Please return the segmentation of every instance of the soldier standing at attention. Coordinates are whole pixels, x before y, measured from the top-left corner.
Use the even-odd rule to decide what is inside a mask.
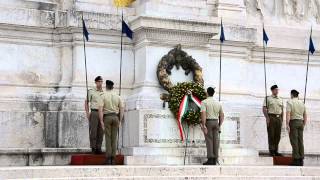
[[[273,85],[271,88],[272,95],[267,97],[264,99],[263,108],[263,113],[266,119],[268,136],[269,151],[271,156],[282,156],[278,151],[278,146],[280,141],[281,135],[281,130],[283,119],[283,100],[278,96],[279,90],[277,85]]]
[[[222,107],[220,103],[215,100],[214,100],[213,96],[215,92],[214,88],[210,87],[207,90],[207,94],[208,98],[202,101],[201,106],[201,126],[202,130],[204,133],[206,142],[207,150],[207,155],[208,161],[202,164],[205,165],[216,165],[217,159],[218,159],[219,137],[219,131],[224,119],[224,115]]]
[[[123,104],[121,100],[120,96],[113,92],[113,87],[114,83],[112,81],[108,80],[106,82],[106,91],[103,96],[103,101],[101,105],[99,106],[100,112],[100,121],[103,126],[105,131],[106,151],[107,162],[105,163],[108,165],[113,165],[114,163],[114,159],[116,155],[118,130],[119,126],[123,119],[124,111]]]
[[[85,102],[85,109],[87,117],[89,121],[89,130],[90,146],[92,150],[92,153],[97,154],[102,154],[101,147],[103,139],[103,129],[100,123],[99,118],[99,103],[100,105],[102,101],[102,97],[104,93],[104,92],[102,88],[103,80],[101,76],[95,77],[95,81],[96,87],[88,91],[88,96]]]
[[[289,133],[290,141],[292,148],[292,153],[293,161],[292,165],[297,166],[303,166],[304,156],[304,151],[303,136],[304,126],[306,125],[307,121],[307,117],[306,108],[303,102],[298,99],[299,92],[295,90],[291,90],[291,99],[287,101],[286,119],[287,129]]]

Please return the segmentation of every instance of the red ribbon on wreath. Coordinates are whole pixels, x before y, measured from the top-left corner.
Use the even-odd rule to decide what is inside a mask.
[[[179,107],[179,111],[177,116],[178,126],[180,133],[180,137],[183,142],[185,137],[184,132],[182,125],[182,120],[183,116],[187,113],[188,109],[187,110],[188,106],[189,100],[192,100],[200,109],[201,105],[201,101],[195,96],[191,94],[192,95],[186,95],[183,97]]]

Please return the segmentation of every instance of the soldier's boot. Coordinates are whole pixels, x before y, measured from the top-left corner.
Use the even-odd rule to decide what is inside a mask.
[[[300,166],[304,166],[304,159],[302,157],[300,160]]]
[[[96,148],[91,148],[92,152],[92,154],[96,154]]]
[[[272,157],[275,156],[275,151],[274,150],[270,150],[269,152],[271,157],[272,155]]]
[[[103,154],[102,150],[100,149],[102,148],[98,148],[97,150],[96,148],[95,154]]]
[[[275,153],[275,156],[284,156],[282,154],[277,151],[275,151],[274,155]]]
[[[215,158],[208,158],[207,162],[203,163],[203,165],[216,165],[213,163],[217,163],[215,161]]]
[[[113,158],[111,157],[107,157],[106,162],[105,164],[108,165],[113,165]]]
[[[293,159],[292,163],[289,165],[294,166],[300,166],[300,162],[301,164],[300,159]]]
[[[217,158],[213,158],[213,164],[211,165],[216,165],[217,163]]]

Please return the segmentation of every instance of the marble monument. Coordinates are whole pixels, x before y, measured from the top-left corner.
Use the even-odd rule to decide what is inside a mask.
[[[259,156],[259,152],[267,152],[267,139],[266,126],[261,109],[264,96],[262,29],[263,23],[270,39],[266,50],[267,72],[267,85],[279,84],[281,97],[289,99],[289,90],[294,88],[303,93],[305,79],[308,41],[311,25],[313,29],[313,38],[316,49],[320,46],[320,0],[314,0],[175,0],[138,0],[129,7],[123,9],[125,20],[134,32],[134,39],[124,38],[122,92],[122,97],[125,102],[125,122],[122,127],[121,145],[126,164],[183,164],[186,143],[180,141],[176,121],[166,105],[165,109],[159,95],[166,92],[159,84],[156,73],[156,69],[160,59],[178,44],[202,66],[205,86],[218,86],[219,70],[219,41],[220,19],[223,18],[226,39],[222,51],[222,103],[227,115],[221,136],[221,164],[272,164],[272,159]],[[86,91],[81,17],[83,16],[90,33],[90,40],[87,44],[88,76],[90,86],[94,86],[93,77],[100,75],[115,82],[117,92],[119,84],[121,9],[115,8],[110,0],[0,0],[0,133],[0,165],[59,165],[68,164],[70,154],[89,151],[88,126],[83,107]],[[320,88],[318,84],[320,77],[320,62],[318,52],[311,56],[307,101],[310,120],[305,130],[306,165],[320,164],[320,145],[318,144],[320,136]],[[187,157],[187,164],[199,164],[205,156],[204,138],[198,127],[191,127],[189,134]],[[280,152],[292,153],[287,131],[283,128]],[[173,82],[178,82],[190,80],[182,71],[174,71],[171,77]]]

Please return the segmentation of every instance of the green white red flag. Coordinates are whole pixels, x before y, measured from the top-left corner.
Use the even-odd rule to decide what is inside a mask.
[[[201,106],[201,102],[196,96],[192,95],[185,95],[182,100],[179,107],[179,110],[177,118],[179,131],[180,133],[180,137],[183,142],[185,137],[184,132],[182,125],[182,120],[183,116],[187,113],[188,110],[189,98],[200,108]]]

